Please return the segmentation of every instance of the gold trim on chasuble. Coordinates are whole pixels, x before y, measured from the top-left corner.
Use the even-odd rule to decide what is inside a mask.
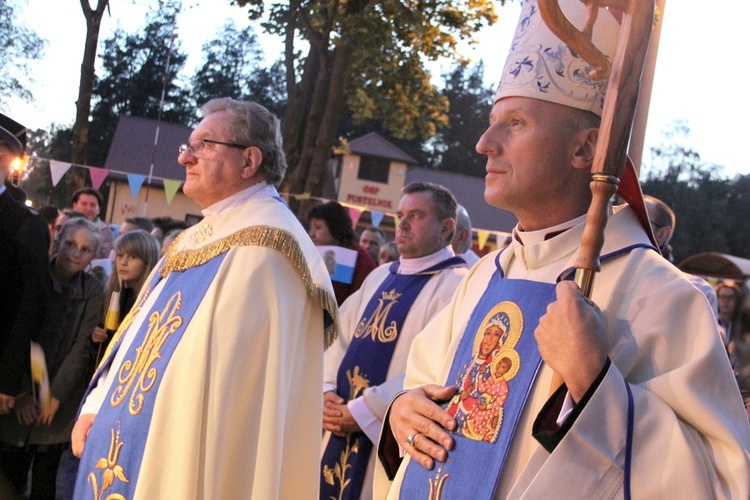
[[[278,251],[287,258],[300,275],[309,295],[315,303],[321,307],[331,316],[332,322],[325,330],[324,341],[324,347],[328,348],[336,338],[338,321],[337,313],[338,309],[335,298],[332,293],[316,283],[297,240],[288,231],[268,226],[252,226],[238,231],[203,247],[196,249],[189,249],[178,251],[171,251],[166,255],[164,264],[160,271],[161,275],[165,278],[173,271],[181,271],[201,265],[236,246],[259,246]]]

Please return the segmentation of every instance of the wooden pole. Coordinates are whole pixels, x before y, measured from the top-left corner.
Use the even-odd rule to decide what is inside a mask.
[[[650,41],[643,72],[641,79],[641,88],[632,130],[628,154],[635,168],[636,173],[640,174],[650,102],[652,93],[657,58],[665,5],[666,0],[656,0],[656,13]]]
[[[586,297],[590,298],[593,291],[595,273],[600,270],[599,256],[604,242],[604,233],[608,219],[609,201],[615,193],[626,163],[627,151],[640,88],[640,82],[653,23],[654,0],[592,0],[585,2],[589,7],[589,15],[584,30],[580,31],[570,23],[561,10],[556,0],[539,0],[539,10],[541,17],[554,34],[584,58],[594,69],[589,77],[601,80],[607,76],[606,66],[602,62],[602,53],[591,43],[591,35],[599,7],[612,7],[623,11],[621,27],[613,61],[601,121],[592,170],[592,197],[581,242],[581,250],[575,265],[576,269],[575,280]],[[551,385],[550,392],[556,391],[564,381],[556,372]]]

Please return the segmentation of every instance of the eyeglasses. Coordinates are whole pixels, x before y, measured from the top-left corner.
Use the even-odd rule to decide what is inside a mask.
[[[190,140],[188,144],[184,144],[179,147],[178,151],[180,156],[189,150],[196,157],[200,156],[207,144],[216,144],[238,149],[245,149],[249,147],[241,144],[231,143],[208,139],[202,138],[204,139],[196,139]]]

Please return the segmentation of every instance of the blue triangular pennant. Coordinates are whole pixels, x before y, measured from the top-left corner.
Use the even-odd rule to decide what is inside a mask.
[[[146,177],[144,175],[132,174],[127,174],[128,181],[131,192],[132,198],[136,199],[139,190],[144,182]]]
[[[380,223],[381,223],[384,217],[384,213],[375,211],[371,211],[371,217],[372,225],[375,227],[379,227]]]

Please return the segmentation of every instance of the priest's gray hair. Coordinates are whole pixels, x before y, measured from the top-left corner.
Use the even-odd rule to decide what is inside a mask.
[[[229,98],[217,98],[209,101],[202,106],[200,110],[204,117],[216,112],[227,111],[231,117],[230,131],[233,136],[230,140],[235,143],[244,145],[257,147],[262,153],[262,159],[259,171],[267,183],[277,187],[283,180],[287,165],[282,145],[282,140],[279,120],[276,116],[261,105],[254,102],[236,100]]]

